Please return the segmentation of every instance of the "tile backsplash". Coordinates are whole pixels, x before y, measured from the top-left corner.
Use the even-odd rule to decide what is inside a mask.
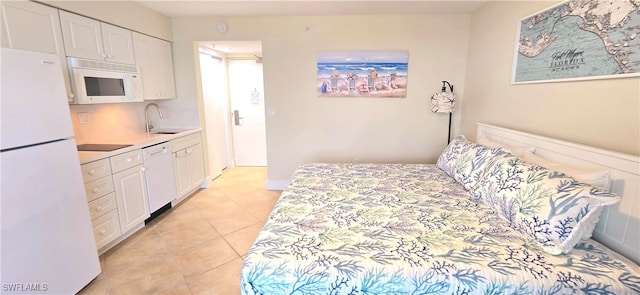
[[[153,107],[149,109],[149,117],[156,128],[199,128],[197,103],[195,100],[179,99],[163,101],[152,101],[137,103],[103,104],[83,105],[70,105],[70,111],[76,140],[78,144],[107,142],[139,133],[145,133],[144,116],[144,108],[149,103],[154,102],[162,108],[164,118],[160,120],[157,110]]]

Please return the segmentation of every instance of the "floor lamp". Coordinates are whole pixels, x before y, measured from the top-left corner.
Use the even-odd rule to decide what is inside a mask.
[[[453,85],[446,81],[442,81],[443,85],[441,91],[442,92],[435,93],[431,98],[432,112],[437,113],[449,113],[449,121],[447,145],[449,144],[451,138],[451,134],[452,114],[455,110],[454,106],[456,101],[455,94],[453,91]],[[446,85],[448,85],[450,89],[450,92],[446,92]]]

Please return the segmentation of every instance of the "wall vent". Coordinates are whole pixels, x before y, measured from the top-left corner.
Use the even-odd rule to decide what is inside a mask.
[[[113,63],[82,59],[71,57],[67,57],[68,68],[76,68],[97,69],[111,71],[119,72],[138,73],[138,69],[137,66],[122,64]]]

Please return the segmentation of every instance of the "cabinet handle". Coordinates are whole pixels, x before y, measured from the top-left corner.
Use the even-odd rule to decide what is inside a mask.
[[[132,158],[128,158],[125,160],[129,163],[131,163],[133,159]]]
[[[41,60],[41,64],[54,64],[54,62],[53,61]]]
[[[101,229],[99,233],[100,233],[101,236],[104,236],[106,233],[106,229]]]
[[[102,206],[98,206],[97,208],[96,206],[96,211],[98,212],[102,211],[103,207]]]
[[[107,58],[107,55],[106,54],[102,54],[100,55],[104,58]]]
[[[98,192],[99,192],[99,188],[95,187],[97,188],[93,188],[92,190],[92,194],[93,192],[94,194]]]
[[[94,169],[92,169],[88,171],[89,176],[90,175],[94,175],[96,173]]]

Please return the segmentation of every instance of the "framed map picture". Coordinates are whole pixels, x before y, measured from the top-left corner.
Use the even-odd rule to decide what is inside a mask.
[[[379,97],[402,98],[406,97],[408,64],[408,51],[319,51],[317,57],[317,97]]]
[[[640,11],[636,0],[570,0],[520,20],[519,20],[512,83],[531,83],[640,76]]]

